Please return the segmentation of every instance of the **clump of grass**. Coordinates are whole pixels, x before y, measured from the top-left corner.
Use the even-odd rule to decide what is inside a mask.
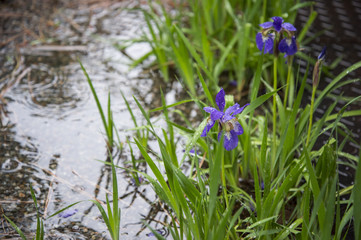
[[[295,19],[298,9],[311,6],[312,2],[300,2],[291,0],[283,1],[277,0],[269,1],[242,1],[230,0],[198,1],[186,1],[178,6],[176,11],[171,14],[166,11],[161,3],[148,2],[149,10],[143,10],[149,32],[136,41],[144,41],[150,44],[152,50],[134,62],[131,66],[136,66],[151,56],[155,56],[155,62],[163,76],[163,79],[167,82],[173,77],[170,73],[170,68],[175,68],[186,88],[195,96],[196,87],[199,82],[196,77],[198,66],[206,76],[205,80],[211,92],[215,94],[220,84],[228,85],[231,80],[236,80],[239,93],[250,86],[252,74],[257,66],[257,49],[252,42],[255,36],[253,29],[258,28],[258,24],[273,16],[284,16],[292,23]],[[305,34],[317,15],[313,10],[310,19],[300,34],[299,41],[303,40]]]
[[[312,123],[313,112],[332,91],[341,86],[351,83],[355,79],[341,81],[347,74],[361,66],[361,62],[356,63],[337,76],[324,90],[313,96],[311,104],[301,107],[309,67],[303,76],[297,75],[293,84],[299,88],[287,88],[287,101],[278,94],[282,90],[270,85],[262,77],[263,54],[261,56],[254,76],[250,96],[250,106],[245,109],[238,119],[244,130],[243,134],[238,137],[241,144],[231,151],[224,151],[223,146],[224,136],[220,139],[215,132],[205,139],[199,137],[207,123],[207,118],[195,129],[190,129],[171,122],[169,116],[169,109],[177,104],[167,106],[162,95],[163,107],[155,109],[162,110],[168,126],[168,131],[163,130],[163,136],[158,136],[146,112],[135,99],[145,118],[149,132],[156,137],[161,153],[159,157],[165,168],[165,175],[156,165],[157,160],[150,157],[145,146],[135,138],[135,142],[156,178],[144,174],[152,184],[157,194],[173,211],[173,217],[169,226],[173,239],[206,239],[243,239],[341,239],[346,236],[353,212],[353,198],[340,201],[340,195],[353,194],[352,188],[338,189],[338,165],[343,163],[337,161],[338,156],[348,156],[352,167],[356,168],[357,160],[342,151],[343,143],[339,143],[339,134],[349,131],[340,121],[342,116],[360,115],[361,111],[353,112],[345,112],[346,106],[337,114],[333,114],[336,103],[332,104],[317,122]],[[175,153],[173,138],[174,127],[189,137],[184,156],[180,161]],[[187,177],[182,171],[182,164],[188,155],[193,170]],[[207,84],[201,84],[210,106],[216,107]],[[322,146],[317,149],[316,143],[327,130],[332,133]],[[193,157],[187,154],[195,145],[202,150],[202,157],[196,154]],[[262,83],[268,92],[261,96],[256,96]],[[287,81],[281,80],[291,85],[289,76],[294,72],[289,66]],[[203,108],[208,105],[193,97],[192,99]],[[267,107],[267,99],[273,97],[272,107]],[[250,182],[252,186],[246,190],[242,182]],[[257,107],[266,114],[254,114]],[[207,168],[200,168],[199,163],[207,162]],[[199,78],[203,80],[202,72],[198,72]],[[272,123],[272,130],[270,135],[269,123]],[[346,204],[346,210],[341,211]]]

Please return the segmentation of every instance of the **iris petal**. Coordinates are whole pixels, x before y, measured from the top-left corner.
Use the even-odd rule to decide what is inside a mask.
[[[273,24],[274,29],[278,32],[282,29],[282,25],[283,21],[284,21],[282,17],[272,17],[273,21],[274,21]]]
[[[211,120],[210,119],[207,123],[207,124],[203,130],[202,135],[201,133],[201,137],[205,137],[210,130],[214,125],[215,123],[215,121]]]
[[[239,104],[237,102],[236,104],[230,107],[225,110],[225,115],[232,115],[230,114],[234,112],[239,108]]]
[[[282,24],[282,28],[283,28],[289,31],[297,31],[297,29],[290,23],[286,23],[288,22]]]
[[[264,44],[263,39],[262,33],[258,32],[260,33],[257,33],[256,38],[256,43],[259,50],[262,51],[263,47]]]
[[[263,33],[257,33],[256,38],[256,43],[259,50],[262,51],[263,47],[264,49],[264,53],[273,53],[273,44],[274,36],[271,34],[265,37],[261,34]]]
[[[249,105],[251,105],[247,103],[247,105],[246,103],[243,107],[239,108],[233,112],[232,116],[234,116],[241,113],[244,109],[246,107]]]
[[[222,118],[222,122],[226,122],[231,120],[235,118],[234,116],[230,115],[224,115],[223,120]]]
[[[291,43],[288,49],[287,54],[288,55],[294,55],[297,51],[297,44],[296,39],[293,35],[291,42]]]
[[[264,28],[269,28],[273,26],[273,22],[266,22],[258,25],[261,27]]]
[[[234,119],[232,120],[231,121],[233,127],[233,131],[238,135],[244,134],[243,133],[244,131],[241,125],[238,121],[239,120]]]
[[[213,111],[211,114],[211,120],[215,121],[223,117],[224,113],[220,111],[216,110],[217,111]]]
[[[225,132],[224,142],[224,146],[227,151],[230,151],[237,147],[238,143],[238,136],[233,129],[229,132]]]
[[[225,92],[222,87],[221,89],[216,96],[216,103],[219,109],[219,110],[223,112],[225,105]]]
[[[287,39],[285,38],[281,40],[278,46],[280,52],[285,53],[287,52],[288,47],[289,47],[287,43]]]
[[[269,53],[272,54],[273,52],[274,40],[272,36],[270,34],[269,37],[266,39],[265,44],[265,53]]]
[[[212,113],[214,111],[218,111],[218,110],[212,107],[205,107],[202,109],[208,113]]]

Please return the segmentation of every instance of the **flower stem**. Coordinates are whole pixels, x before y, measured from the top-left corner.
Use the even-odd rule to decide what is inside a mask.
[[[287,77],[286,88],[284,100],[284,108],[288,107],[287,106],[287,101],[289,89],[290,80],[291,74],[292,66],[289,62],[288,67],[288,72]],[[291,60],[292,62],[292,59]]]
[[[227,189],[226,178],[226,174],[224,164],[225,166],[224,160],[225,162],[225,158],[223,155],[221,162],[222,160],[221,165],[221,179],[223,192],[225,197],[226,205],[228,208],[228,198]]]
[[[308,146],[310,138],[311,129],[312,127],[314,107],[314,100],[317,87],[314,86],[312,92],[311,102],[310,111],[309,123],[307,135],[306,146]]]
[[[276,125],[277,117],[276,113],[277,109],[276,104],[276,92],[273,96],[273,149],[272,153],[273,159],[273,163],[275,162],[276,158],[276,146],[277,148],[276,139]],[[273,63],[274,71],[274,79],[273,86],[275,92],[277,89],[277,58],[275,55],[274,60],[274,65]]]

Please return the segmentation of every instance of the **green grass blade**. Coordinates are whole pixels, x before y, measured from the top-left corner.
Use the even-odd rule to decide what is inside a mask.
[[[27,239],[24,234],[18,226],[5,215],[3,215],[5,218],[11,225],[21,237],[23,240],[27,240]]]
[[[317,99],[315,103],[315,109],[319,106],[324,97],[333,90],[336,84],[348,74],[353,71],[361,67],[361,61],[359,61],[342,72],[330,83],[327,86],[321,93]]]
[[[213,159],[210,159],[210,176],[209,190],[209,208],[208,213],[209,211],[209,217],[208,221],[209,225],[216,224],[213,222],[212,224],[213,215],[215,211],[219,186],[221,169],[222,158],[224,157],[224,149],[223,144],[224,138],[224,134],[222,134],[222,137],[216,150],[216,151],[215,155]]]
[[[258,92],[261,80],[262,69],[263,63],[264,54],[261,53],[260,57],[259,57],[256,71],[255,76],[252,82],[251,93],[251,102],[252,102],[256,99]]]
[[[309,18],[306,23],[303,27],[301,32],[298,34],[297,39],[299,42],[303,42],[302,41],[306,34],[308,30],[314,21],[317,15],[317,12],[316,11],[312,11],[312,12],[309,17]]]
[[[181,30],[175,25],[174,26],[175,30],[176,30],[186,46],[189,51],[200,67],[206,74],[211,81],[215,84],[217,83],[216,79],[214,79],[211,73],[207,68],[196,51],[195,49],[189,41],[185,36]]]
[[[215,106],[215,104],[212,96],[208,88],[207,84],[206,84],[202,75],[197,65],[196,68],[197,72],[200,82],[201,80],[202,88],[208,100],[211,104],[213,106]]]
[[[200,125],[198,127],[191,138],[188,140],[185,149],[185,153],[189,153],[189,152],[197,141],[203,131],[203,130],[207,123],[208,119],[204,119]],[[179,166],[181,166],[185,159],[187,155],[188,154],[184,154],[184,155],[181,161]]]
[[[355,182],[353,190],[353,200],[354,204],[358,204],[361,198],[361,166],[360,162],[361,158],[361,153],[360,151],[359,160],[359,164],[358,162],[355,178]],[[357,206],[353,208],[354,224],[355,239],[360,239],[361,237],[361,208],[356,205]]]
[[[94,87],[90,78],[87,72],[82,64],[79,59],[79,63],[83,71],[83,72],[87,79],[89,85],[91,89],[91,91],[95,100],[97,107],[101,117],[104,128],[104,131],[105,129],[109,142],[111,138],[111,136],[108,131],[108,125],[101,105]]]
[[[318,198],[320,195],[320,187],[319,187],[315,172],[310,159],[307,149],[305,149],[304,152],[304,156],[305,164],[307,171],[309,175],[309,178],[311,189],[313,193],[315,199],[319,199]],[[318,217],[320,224],[320,226],[323,226],[325,219],[325,210],[324,205],[321,201],[321,205],[319,210]]]
[[[165,108],[168,108],[166,109],[173,107],[186,103],[190,102],[194,102],[194,100],[192,99],[186,99],[188,100],[184,100],[168,105],[166,105]],[[150,112],[154,112],[159,111],[164,109],[163,105],[162,107],[155,108],[149,111]]]
[[[244,110],[244,111],[238,116],[241,117],[253,111],[258,107],[261,105],[271,97],[272,95],[277,93],[281,88],[280,88],[276,90],[263,95],[257,98],[253,101],[251,102],[249,106],[247,106]]]
[[[147,122],[150,127],[152,128],[153,132],[155,132],[154,128],[147,113],[146,113],[144,109],[136,98],[133,95],[134,100],[135,100],[138,107],[141,111]]]
[[[177,215],[180,213],[175,200],[165,180],[160,171],[151,158],[147,152],[141,144],[137,139],[134,139],[142,155],[145,159],[147,163],[151,169],[153,173],[159,182],[164,191],[167,197],[168,201],[168,202],[175,211],[176,211]]]
[[[92,202],[96,205],[98,209],[101,214],[104,221],[107,227],[109,232],[113,239],[114,234],[112,226],[110,223],[108,216],[106,212],[102,206],[98,201],[94,200],[89,200]]]
[[[117,240],[119,239],[120,227],[120,210],[118,206],[118,196],[119,198],[118,189],[117,177],[116,173],[113,160],[111,156],[112,172],[113,190],[113,230],[114,236],[113,240]]]

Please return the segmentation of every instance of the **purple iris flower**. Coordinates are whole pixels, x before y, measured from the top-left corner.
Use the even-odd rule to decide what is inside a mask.
[[[285,22],[284,24],[284,19],[281,17],[272,17],[273,22],[266,22],[259,25],[261,27],[265,29],[268,29],[273,27],[277,32],[280,32],[282,30],[292,31],[296,31],[296,28],[290,23]]]
[[[272,54],[274,51],[274,43],[276,40],[276,46],[279,50],[287,55],[294,55],[297,51],[297,45],[296,40],[294,36],[296,29],[291,23],[284,22],[283,17],[272,17],[273,22],[266,22],[258,25],[264,29],[256,35],[256,43],[259,50],[262,51],[264,48],[264,54],[268,53]],[[283,39],[283,32],[286,32],[287,37]],[[279,43],[278,39],[282,39]]]
[[[63,218],[67,218],[73,215],[77,212],[78,212],[78,209],[67,209],[62,212],[58,214],[58,216]]]
[[[285,57],[292,55],[293,55],[297,52],[298,48],[297,49],[297,44],[295,36],[290,37],[292,38],[283,38],[280,42],[278,46],[280,52],[285,53]]]
[[[243,134],[243,129],[241,125],[237,120],[236,115],[241,113],[248,104],[247,104],[242,107],[240,107],[238,103],[230,107],[225,110],[225,92],[222,87],[219,92],[216,96],[216,103],[219,109],[218,111],[216,108],[210,107],[205,107],[204,110],[211,114],[209,119],[201,135],[204,138],[210,130],[214,125],[217,120],[220,126],[220,129],[224,130],[225,137],[224,138],[224,146],[227,151],[229,151],[237,147],[238,143],[238,135]],[[222,134],[221,130],[218,135],[218,141]]]

